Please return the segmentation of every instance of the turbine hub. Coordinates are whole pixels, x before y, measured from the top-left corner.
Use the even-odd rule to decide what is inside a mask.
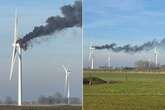
[[[12,46],[15,47],[16,45],[16,47],[20,46],[19,43],[13,43]]]

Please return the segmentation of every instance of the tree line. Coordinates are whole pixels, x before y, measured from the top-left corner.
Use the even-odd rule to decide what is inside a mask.
[[[46,105],[61,104],[63,104],[67,102],[67,98],[64,97],[64,96],[57,92],[58,93],[56,93],[53,95],[46,96],[42,95],[39,96],[37,100],[29,101],[24,101],[23,104],[28,104],[26,105],[30,104],[29,105],[31,104],[38,105],[36,104],[40,105],[38,104]],[[0,100],[0,104],[2,105],[3,104],[7,105],[5,104],[10,105],[17,104],[17,101],[12,98],[13,97],[7,96],[4,100]],[[70,104],[81,104],[81,100],[79,98],[75,97],[70,97]]]

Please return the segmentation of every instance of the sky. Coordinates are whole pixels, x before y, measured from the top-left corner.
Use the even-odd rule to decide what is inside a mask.
[[[122,46],[127,44],[136,45],[140,45],[146,42],[151,41],[155,39],[159,41],[165,38],[165,15],[164,11],[165,11],[164,5],[165,1],[163,0],[84,0],[84,17],[83,15],[84,23],[84,66],[89,68],[88,52],[89,54],[89,44],[91,41],[95,45],[102,45],[106,44],[115,43]],[[131,54],[121,52],[117,53],[105,50],[95,50],[95,68],[100,66],[104,66],[108,64],[107,61],[108,54],[112,55],[111,56],[111,66],[134,66],[134,63],[138,60],[149,60],[153,61],[154,57],[153,50],[140,52],[139,53]],[[164,50],[159,49],[158,60],[160,64],[165,64]]]
[[[72,72],[70,76],[71,97],[75,97],[82,98],[82,28],[70,28],[54,34],[43,39],[39,43],[38,41],[34,41],[32,46],[28,50],[23,52],[23,100],[26,101],[36,100],[41,94],[46,96],[55,94],[56,92],[60,92],[63,96],[64,88],[64,84],[65,72],[61,66],[65,65],[70,67]],[[66,4],[73,4],[75,0],[11,0],[0,0],[0,30],[1,28],[0,35],[0,74],[0,100],[4,100],[6,96],[11,96],[15,100],[17,100],[17,64],[14,71],[13,78],[10,82],[9,78],[10,66],[11,59],[13,36],[14,26],[14,19],[15,9],[17,9],[19,18],[18,33],[20,38],[32,30],[34,26],[37,26],[45,23],[46,19],[51,16],[61,15],[60,11],[60,7]]]

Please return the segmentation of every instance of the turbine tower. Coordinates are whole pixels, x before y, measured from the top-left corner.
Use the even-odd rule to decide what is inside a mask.
[[[11,63],[10,76],[10,80],[12,79],[14,67],[15,62],[16,58],[17,55],[18,61],[18,106],[21,106],[22,104],[22,50],[19,43],[17,43],[17,38],[18,40],[17,36],[18,37],[17,31],[18,19],[17,13],[16,11],[15,18],[14,33],[14,41],[12,46],[13,46],[12,56]]]
[[[93,47],[93,43],[91,41],[89,49],[90,50],[89,55],[89,61],[91,61],[90,69],[94,69],[94,52],[95,48]]]
[[[155,65],[157,68],[158,62],[158,57],[157,59],[158,55],[157,47],[155,47],[154,50],[155,61]]]
[[[67,99],[67,104],[71,103],[69,102],[70,96],[70,88],[69,77],[71,73],[70,69],[66,67],[64,65],[62,66],[65,72],[65,81],[64,94]]]
[[[108,66],[109,70],[111,66],[111,61],[110,54],[108,54]]]

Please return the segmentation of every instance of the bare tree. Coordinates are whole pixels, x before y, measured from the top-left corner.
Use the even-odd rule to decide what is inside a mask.
[[[55,102],[56,104],[63,103],[64,102],[64,98],[61,94],[61,93],[58,92],[54,94]]]
[[[55,95],[49,96],[43,96],[43,95],[38,98],[38,103],[41,104],[59,104],[63,102],[64,102],[64,98],[61,94],[57,92],[58,93],[53,94]]]
[[[47,97],[46,97],[42,95],[38,98],[38,103],[41,104],[48,104]]]
[[[147,61],[140,60],[136,62],[135,61],[135,65],[137,69],[142,69],[140,70],[149,69],[153,69],[157,66],[153,63],[155,62]]]
[[[4,102],[6,104],[15,104],[15,101],[11,98],[13,97],[7,96]]]
[[[81,104],[81,100],[79,98],[75,97],[71,97],[70,99],[70,103],[73,104]]]

